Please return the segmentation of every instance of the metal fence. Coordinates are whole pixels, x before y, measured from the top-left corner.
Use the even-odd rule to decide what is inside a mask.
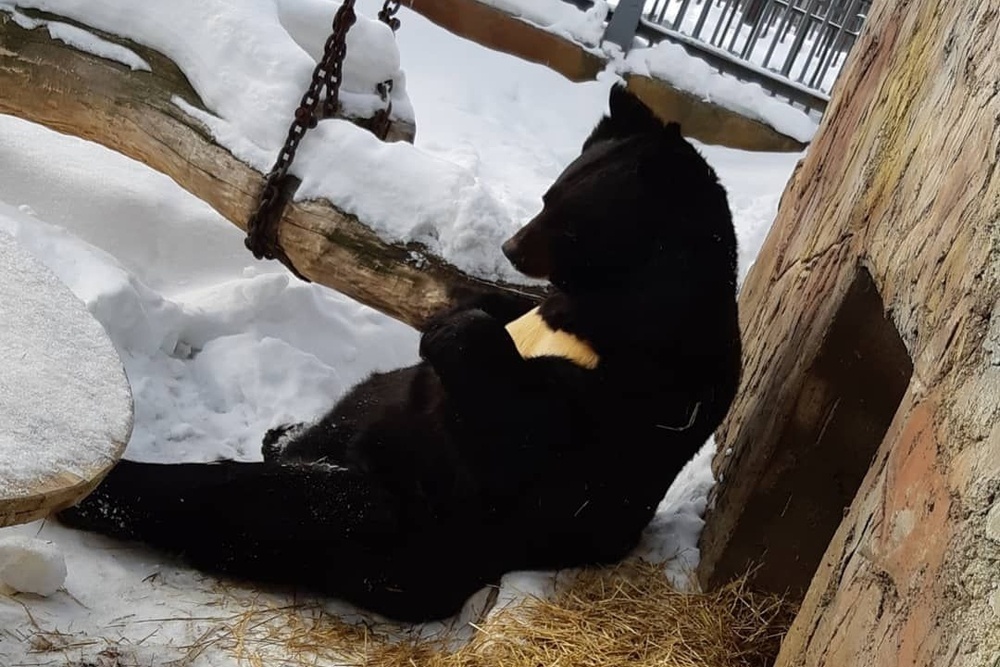
[[[640,36],[653,43],[666,39],[683,45],[719,69],[744,80],[755,81],[771,92],[810,109],[824,110],[837,76],[865,21],[872,0],[617,0],[606,36],[627,48],[632,40],[620,38],[627,34]]]

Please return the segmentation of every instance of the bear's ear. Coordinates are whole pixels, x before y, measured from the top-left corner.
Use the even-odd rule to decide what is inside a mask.
[[[681,127],[679,123],[671,121],[664,126],[664,135],[671,141],[684,141]]]
[[[617,82],[611,89],[609,99],[609,114],[603,117],[582,146],[584,151],[598,141],[610,139],[624,138],[637,134],[657,131],[664,129],[664,123],[635,95],[627,90],[623,84]]]
[[[640,98],[630,91],[622,83],[616,83],[611,89],[609,99],[610,118],[624,128],[632,128],[634,133],[653,131],[663,128],[663,123],[646,104],[642,102]]]

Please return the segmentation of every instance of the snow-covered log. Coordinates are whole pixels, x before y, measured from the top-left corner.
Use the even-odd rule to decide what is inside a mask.
[[[626,77],[627,87],[663,118],[680,123],[686,136],[702,142],[750,151],[795,152],[802,151],[815,130],[815,123],[807,114],[765,94],[756,86],[719,73],[705,62],[691,56],[680,46],[666,40],[649,48],[634,48],[627,59],[613,66]],[[575,82],[593,80],[612,63],[602,46],[607,5],[599,3],[585,13],[571,3],[554,0],[405,0],[404,5],[450,32],[497,51],[511,54],[528,61],[542,64]]]
[[[207,108],[175,62],[147,46],[44,12],[20,9],[0,14],[0,111],[103,145],[139,161],[173,178],[180,186],[207,202],[228,220],[243,228],[257,202],[264,175],[224,148],[213,138],[213,132],[198,116]],[[471,277],[418,245],[388,242],[359,219],[320,199],[289,202],[279,228],[280,243],[298,272],[314,281],[334,289],[418,328],[432,312],[449,304],[455,289],[516,289]],[[412,140],[414,129],[408,118],[394,117],[388,140]]]
[[[532,19],[539,20],[539,16],[529,15],[526,21],[511,14],[501,2],[499,7],[476,0],[405,0],[404,5],[453,33],[489,48],[514,55],[522,59],[544,65],[573,81],[579,82],[593,80],[607,65],[606,59],[596,47],[603,30],[598,20],[590,48],[584,48],[577,41],[541,28]],[[566,6],[565,14],[575,11],[576,7]],[[577,40],[583,40],[579,35],[574,35]]]

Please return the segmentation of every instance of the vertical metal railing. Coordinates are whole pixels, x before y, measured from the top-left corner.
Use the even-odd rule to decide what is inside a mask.
[[[782,95],[808,108],[823,109],[842,65],[860,32],[872,0],[645,0],[638,32],[651,41],[671,39],[702,53],[713,65],[738,77],[756,81],[776,95]]]

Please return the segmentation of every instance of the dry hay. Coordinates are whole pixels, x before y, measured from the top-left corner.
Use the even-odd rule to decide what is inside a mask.
[[[446,637],[400,639],[398,633],[350,623],[317,607],[252,608],[234,617],[226,632],[211,640],[246,665],[331,665],[395,667],[620,667],[764,667],[772,663],[795,611],[779,597],[752,592],[742,579],[709,594],[680,593],[669,582],[660,566],[635,560],[613,568],[585,570],[550,600],[531,597],[512,606],[494,610],[467,643],[453,651]]]

